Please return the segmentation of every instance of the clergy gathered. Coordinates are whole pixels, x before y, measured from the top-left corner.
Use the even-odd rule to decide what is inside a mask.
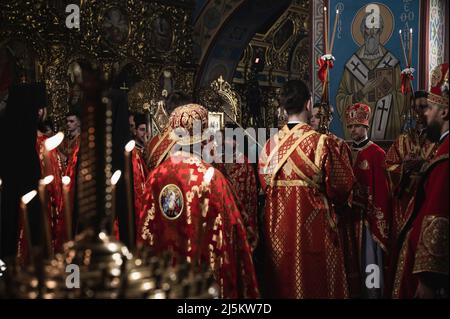
[[[379,105],[368,100],[371,92],[355,81],[347,68],[334,103],[330,100],[329,79],[334,59],[331,52],[320,57],[318,75],[323,85],[322,97],[318,100],[306,80],[290,79],[283,83],[276,97],[280,110],[279,127],[245,128],[225,110],[220,114],[227,120],[217,125],[212,105],[192,93],[170,87],[158,105],[156,113],[137,112],[129,107],[127,95],[119,87],[104,89],[100,70],[81,65],[78,98],[68,103],[61,128],[55,131],[49,105],[49,82],[39,83],[24,77],[9,86],[5,109],[0,112],[0,256],[5,272],[7,297],[21,296],[21,292],[8,294],[8,286],[21,283],[45,282],[41,290],[30,298],[46,298],[48,270],[59,262],[81,263],[81,286],[96,276],[101,284],[82,294],[86,298],[103,298],[94,288],[119,291],[113,298],[141,298],[143,294],[131,295],[127,292],[146,270],[145,258],[151,258],[148,268],[156,280],[135,288],[153,292],[153,297],[173,298],[188,297],[185,290],[200,292],[206,285],[197,278],[201,272],[210,274],[207,285],[218,289],[208,297],[231,299],[436,299],[449,298],[449,99],[448,62],[432,68],[428,88],[413,90],[411,67],[396,73],[399,77],[392,88],[394,99],[404,101],[404,111],[391,109],[390,115],[403,127],[388,126],[386,139],[378,139],[375,117]],[[376,66],[390,53],[383,47],[379,57],[368,54],[363,45],[352,59],[361,53]],[[332,122],[339,112],[344,134],[333,133]],[[183,264],[174,280],[158,267],[168,268]],[[158,114],[165,114],[167,119],[159,129],[154,130]],[[164,280],[183,288],[165,289]],[[375,29],[362,26],[362,32],[373,35]],[[125,277],[125,284],[113,285]],[[185,271],[187,279],[177,279]],[[99,267],[94,276],[93,263]],[[91,273],[82,277],[85,268]]]
[[[168,97],[169,122],[162,132],[149,138],[147,122],[143,114],[129,114],[126,119],[132,138],[131,162],[134,199],[134,235],[137,245],[150,247],[154,253],[172,251],[176,258],[207,265],[213,272],[223,298],[448,298],[448,63],[438,69],[435,84],[429,91],[416,91],[411,107],[416,117],[415,126],[398,136],[386,152],[368,137],[371,107],[359,102],[348,105],[346,112],[346,125],[351,137],[351,144],[328,131],[330,120],[323,103],[313,104],[309,87],[302,80],[291,80],[283,86],[279,99],[287,114],[287,123],[269,139],[259,152],[257,165],[253,165],[238,145],[238,138],[225,138],[226,154],[220,153],[212,136],[204,133],[208,130],[208,107],[194,103],[190,97],[179,91]],[[19,161],[24,173],[2,171],[2,189],[6,205],[2,207],[2,227],[11,222],[12,215],[19,216],[18,192],[25,186],[17,180],[25,174],[38,174],[45,186],[48,240],[52,253],[61,252],[70,234],[78,232],[73,216],[65,219],[64,205],[74,205],[74,186],[68,188],[69,200],[63,198],[64,179],[76,180],[80,141],[81,111],[75,106],[66,116],[67,133],[57,147],[49,147],[49,141],[59,138],[45,130],[45,87],[23,84],[11,89],[7,107],[16,103],[34,108],[33,118],[35,131],[23,131],[34,153],[22,153],[27,147],[10,140],[8,146],[19,156],[7,160]],[[30,229],[36,224],[24,225],[27,219],[16,218],[15,229],[2,230],[2,254],[15,254],[22,264],[30,259]],[[117,217],[111,226],[112,235],[121,240],[120,224]],[[26,162],[35,157],[38,167],[29,167]],[[258,195],[264,199],[264,205],[258,214]],[[18,124],[12,121],[4,124],[9,128]],[[72,221],[69,232],[64,223]],[[12,167],[13,163],[5,163],[3,167]]]

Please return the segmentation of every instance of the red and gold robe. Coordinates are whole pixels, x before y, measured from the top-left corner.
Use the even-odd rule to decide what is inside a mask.
[[[140,219],[141,223],[139,241],[151,247],[157,253],[171,251],[180,258],[184,258],[195,264],[208,264],[214,273],[223,298],[255,298],[259,296],[251,252],[248,242],[245,228],[231,189],[227,180],[220,171],[205,163],[197,157],[187,153],[177,152],[171,156],[150,173],[145,191],[143,215]]]
[[[144,203],[143,199],[145,190],[146,180],[147,182],[148,171],[144,161],[143,149],[136,146],[132,151],[131,155],[132,163],[133,181],[134,197],[135,217],[135,221],[137,236],[136,238],[139,238],[139,233],[140,217],[143,215],[142,210]],[[120,240],[118,219],[116,218],[114,222],[113,233],[116,239]]]
[[[411,201],[407,211],[406,222],[400,234],[401,245],[393,289],[393,298],[413,298],[417,288],[419,279],[430,285],[429,278],[435,276],[441,276],[439,284],[444,284],[445,280],[448,286],[449,256],[448,248],[449,244],[449,203],[448,199],[449,189],[449,139],[448,135],[439,146],[434,158],[422,169],[422,176],[415,198],[415,202]]]
[[[74,148],[71,153],[70,156],[67,161],[67,165],[65,173],[66,176],[70,177],[71,181],[70,188],[71,198],[73,203],[74,189],[74,188],[76,180],[76,172],[78,159],[78,155],[80,148],[80,144],[79,142],[75,144]]]
[[[352,206],[355,219],[355,230],[358,241],[358,248],[359,260],[361,261],[364,253],[363,238],[364,226],[369,229],[373,239],[383,251],[385,257],[388,252],[390,235],[391,213],[391,199],[389,189],[388,179],[385,167],[385,153],[383,149],[370,140],[366,145],[360,148],[352,148],[353,162],[353,169],[356,180],[353,195],[353,201]],[[385,267],[386,263],[382,266]]]
[[[419,172],[422,167],[417,167],[412,171],[406,171],[404,164],[405,158],[409,155],[418,155],[423,162],[417,164],[422,166],[430,161],[434,156],[438,145],[427,140],[424,134],[417,136],[412,136],[409,134],[402,134],[394,142],[386,154],[386,164],[392,196],[392,213],[391,242],[389,261],[389,268],[393,270],[391,276],[395,276],[395,269],[398,257],[397,254],[400,247],[397,247],[399,233],[405,222],[406,211],[409,203],[414,202],[414,198],[416,193],[420,176]],[[387,278],[386,294],[391,295],[394,278]]]
[[[258,242],[258,220],[257,218],[258,192],[256,184],[256,177],[254,168],[249,162],[246,156],[242,154],[240,154],[234,157],[234,163],[225,163],[219,168],[229,180],[232,188],[236,195],[236,197],[242,208],[241,213],[246,229],[249,242],[253,251],[256,247]]]
[[[338,206],[334,205],[334,208],[338,217],[338,224],[342,240],[342,246],[344,251],[345,265],[349,287],[350,296],[355,298],[360,296],[360,272],[357,249],[357,244],[358,242],[354,227],[355,223],[353,213],[351,209],[352,203],[352,196],[349,196],[348,202],[343,205]],[[329,132],[327,136],[335,140],[338,147],[339,154],[341,154],[343,161],[347,162],[350,167],[352,167],[352,155],[351,150],[346,141]]]
[[[264,280],[267,297],[284,298],[349,298],[348,284],[345,271],[343,249],[337,224],[337,219],[332,203],[342,205],[347,202],[353,185],[352,167],[338,154],[338,146],[334,139],[316,132],[308,124],[300,123],[290,130],[287,125],[266,144],[261,156],[259,172],[261,184],[266,195],[265,219],[264,226],[266,259]]]
[[[133,149],[132,154],[133,179],[134,187],[134,193],[135,213],[136,217],[135,221],[136,225],[140,225],[139,219],[142,214],[141,211],[143,204],[143,198],[145,189],[145,185],[148,173],[147,168],[144,162],[143,155],[143,150],[137,147]]]
[[[80,135],[76,135],[78,136],[71,138],[68,137],[64,139],[61,145],[58,149],[59,150],[59,154],[63,163],[63,171],[67,171],[69,165],[71,160],[73,159],[74,153],[75,152],[79,150],[80,142]]]
[[[48,219],[50,224],[51,248],[54,252],[60,252],[65,241],[64,228],[63,202],[60,160],[56,148],[48,153],[48,167],[44,157],[45,148],[44,143],[48,137],[38,131],[36,143],[36,151],[38,154],[40,162],[41,178],[49,175],[53,175],[54,179],[47,187],[49,197],[48,204],[48,210],[49,214]],[[19,226],[19,232],[18,255],[21,260],[25,260],[28,256],[28,252],[26,248],[24,231],[22,221]]]
[[[163,132],[157,135],[153,136],[150,140],[147,145],[145,154],[146,156],[145,160],[147,167],[150,172],[163,162],[168,156],[172,148],[175,144],[175,140],[171,138],[171,131],[168,126]]]
[[[390,191],[394,194],[392,204],[392,235],[393,241],[397,240],[400,229],[404,225],[405,212],[407,205],[416,192],[419,175],[415,173],[413,177],[405,172],[403,165],[405,157],[409,154],[414,154],[419,155],[422,160],[426,163],[432,159],[437,148],[436,144],[430,142],[423,137],[420,139],[415,139],[407,134],[402,134],[392,145],[386,154],[386,166],[388,173],[390,185]],[[420,171],[420,166],[416,171]]]

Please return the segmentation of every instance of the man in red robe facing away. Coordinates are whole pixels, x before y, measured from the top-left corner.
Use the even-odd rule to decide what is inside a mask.
[[[357,103],[347,108],[346,115],[347,127],[353,140],[352,148],[353,170],[356,180],[353,195],[352,207],[355,223],[355,231],[358,242],[358,252],[362,277],[362,291],[363,297],[374,298],[381,297],[383,293],[386,268],[386,258],[388,253],[391,216],[391,207],[388,180],[385,168],[385,151],[368,139],[369,120],[371,111],[369,106],[361,103]],[[379,275],[368,288],[365,276],[379,271]],[[370,265],[377,265],[378,269],[372,269]]]
[[[399,237],[401,250],[399,254],[393,292],[393,298],[449,298],[449,280],[448,276],[449,268],[449,226],[448,222],[449,212],[449,110],[448,87],[448,64],[438,66],[432,73],[432,86],[428,99],[428,107],[425,113],[427,121],[427,137],[433,142],[438,143],[438,148],[434,158],[421,170],[422,176],[414,201],[408,208],[406,220]]]
[[[272,138],[267,142],[260,157],[259,177],[266,197],[264,224],[264,239],[266,255],[264,281],[266,285],[264,291],[267,298],[348,298],[349,294],[344,262],[343,249],[337,224],[337,218],[332,203],[341,205],[347,202],[353,185],[353,176],[351,167],[338,152],[338,146],[334,139],[313,130],[308,124],[311,112],[311,94],[306,84],[300,80],[286,82],[281,94],[281,104],[288,113],[288,123]]]
[[[171,138],[177,141],[176,149],[172,150],[169,157],[150,173],[144,196],[144,207],[141,222],[139,241],[151,247],[155,253],[170,251],[174,253],[175,258],[185,259],[195,265],[205,264],[209,265],[219,286],[221,298],[256,298],[259,294],[251,254],[243,221],[228,181],[221,172],[201,159],[207,136],[204,132],[208,124],[208,111],[198,104],[189,104],[175,109],[168,120],[172,133]]]

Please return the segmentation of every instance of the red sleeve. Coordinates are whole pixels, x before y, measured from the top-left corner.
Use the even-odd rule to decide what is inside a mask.
[[[449,162],[448,159],[435,166],[427,179],[424,186],[425,190],[425,199],[419,212],[415,227],[419,231],[413,231],[411,237],[413,241],[417,243],[417,247],[415,253],[413,273],[421,275],[421,280],[426,280],[432,274],[445,275],[448,281],[449,261],[448,243],[449,229],[448,217],[449,213],[449,202],[448,198],[449,190]]]
[[[395,190],[400,183],[402,170],[403,158],[402,153],[400,149],[400,140],[404,137],[400,136],[391,146],[386,154],[385,158],[385,162],[386,168],[390,183],[391,190]]]
[[[444,216],[448,217],[449,209],[449,164],[448,160],[438,164],[434,167],[427,180],[424,186],[425,187],[426,199],[421,209],[421,213],[423,213],[426,215],[433,215]]]
[[[372,202],[372,206],[370,210],[372,220],[375,221],[371,224],[377,229],[372,229],[374,236],[378,238],[381,243],[387,248],[390,231],[390,226],[392,222],[391,202],[391,197],[385,163],[385,153],[382,149],[378,147],[376,152],[371,153],[372,183],[371,190]]]
[[[326,138],[324,148],[325,153],[322,172],[325,172],[325,185],[327,197],[331,199],[331,201],[338,205],[345,205],[348,201],[354,182],[354,177],[352,168],[349,162],[344,159],[346,158],[339,154],[339,146],[332,138]]]

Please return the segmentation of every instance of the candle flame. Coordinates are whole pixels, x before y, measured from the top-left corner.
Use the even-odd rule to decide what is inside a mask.
[[[411,27],[410,29],[410,33],[413,33],[413,29]]]
[[[324,11],[327,11],[327,7],[325,5],[324,7]]]
[[[402,34],[402,30],[400,28],[399,33],[400,34]]]
[[[130,152],[134,149],[135,145],[136,144],[134,140],[130,140],[126,145],[125,147],[125,151],[129,153]]]
[[[112,185],[116,185],[121,176],[121,170],[116,170],[112,176],[111,179],[111,183]]]
[[[2,179],[0,177],[0,188],[2,185]]]
[[[339,14],[339,9],[337,9],[336,12],[336,14]]]
[[[68,176],[63,176],[62,179],[62,183],[67,186],[68,185],[70,184],[71,180],[72,179]]]
[[[53,175],[49,175],[44,178],[40,180],[40,184],[44,185],[48,185],[49,184],[54,180],[54,176]]]
[[[35,190],[33,190],[27,193],[28,194],[23,195],[21,199],[22,203],[26,205],[37,195],[37,191]]]
[[[64,133],[60,132],[58,132],[58,133],[51,137],[46,139],[44,143],[45,147],[47,151],[50,151],[54,149],[60,145],[64,138]]]

